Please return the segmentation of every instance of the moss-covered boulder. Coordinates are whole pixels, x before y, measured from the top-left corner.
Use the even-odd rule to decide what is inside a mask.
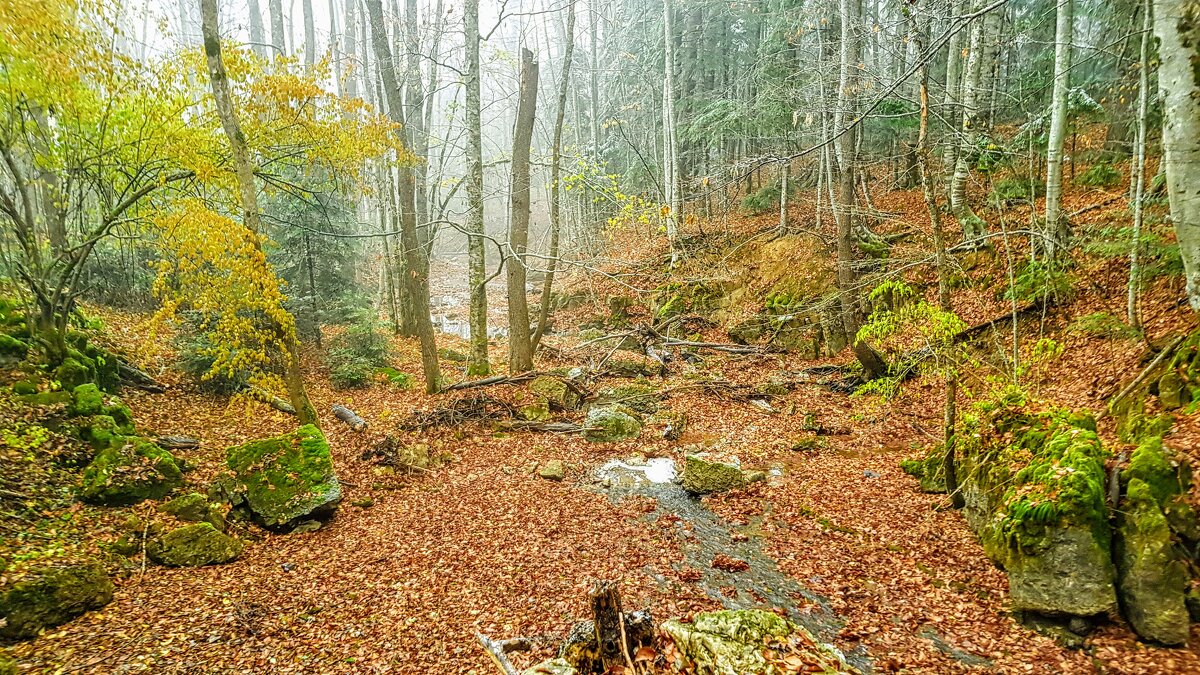
[[[36,379],[23,379],[12,383],[11,390],[15,395],[28,395],[37,394],[39,391],[39,385]]]
[[[621,406],[595,407],[589,410],[585,418],[585,425],[584,438],[590,442],[616,442],[636,438],[640,433],[642,424],[634,412]]]
[[[5,333],[0,333],[0,357],[9,361],[22,359],[26,355],[29,349],[29,345],[24,341]]]
[[[1008,573],[1013,609],[1051,615],[1091,616],[1116,610],[1115,574],[1111,554],[1111,534],[1105,497],[1106,474],[1103,463],[1107,454],[1095,432],[1095,422],[1089,416],[1060,411],[1032,414],[1017,407],[1001,407],[979,423],[979,434],[968,428],[962,464],[963,492],[967,505],[964,515],[982,539],[986,553]]]
[[[135,504],[147,499],[161,499],[184,482],[182,472],[171,454],[152,442],[139,438],[124,438],[122,442],[101,448],[92,462],[84,471],[79,494],[85,501],[108,506],[122,506]]]
[[[91,360],[72,349],[72,356],[68,356],[55,370],[55,377],[65,391],[72,391],[77,387],[93,381],[95,376],[93,368],[86,363]]]
[[[315,425],[306,425],[289,434],[255,441],[227,450],[227,465],[235,474],[246,506],[257,521],[266,527],[288,529],[303,521],[323,518],[333,514],[342,497],[340,484],[334,472],[329,446],[322,432]]]
[[[73,399],[72,394],[68,391],[47,391],[17,396],[18,400],[29,405],[40,406],[49,406],[66,405],[72,403]]]
[[[205,495],[193,492],[180,496],[161,505],[158,510],[174,516],[181,520],[191,522],[206,522],[213,525],[217,530],[224,531],[225,527],[224,515],[221,509],[210,503]]]
[[[87,442],[97,449],[101,449],[116,445],[121,445],[127,442],[127,438],[132,432],[132,427],[123,427],[117,423],[115,419],[107,415],[95,415],[88,417],[77,418],[74,422],[74,435],[78,438]]]
[[[854,669],[846,664],[840,652],[831,646],[818,641],[804,628],[771,612],[760,610],[725,610],[697,614],[691,624],[673,620],[661,624],[660,630],[673,641],[676,649],[689,663],[690,671],[702,675],[783,675],[787,670],[778,655],[782,653],[799,654],[807,667],[804,672],[831,673],[854,673]]]
[[[1186,460],[1164,444],[1161,438],[1153,437],[1143,441],[1131,456],[1129,465],[1121,474],[1122,481],[1128,483],[1135,479],[1139,479],[1146,484],[1151,494],[1165,516],[1172,530],[1190,541],[1200,540],[1200,520],[1194,510],[1184,499],[1191,486],[1191,470]]]
[[[30,571],[6,586],[0,593],[0,615],[4,620],[0,625],[0,636],[11,639],[27,639],[35,636],[43,629],[60,625],[88,611],[101,608],[111,602],[114,586],[98,561],[88,563],[41,567]]]
[[[538,376],[528,386],[530,392],[546,401],[550,409],[565,410],[572,410],[579,407],[580,401],[579,395],[560,379],[549,376]]]
[[[221,532],[208,522],[200,522],[174,529],[148,542],[146,546],[146,555],[157,564],[176,567],[194,567],[228,563],[238,558],[244,549],[244,543]]]
[[[721,308],[724,298],[724,291],[719,285],[703,281],[675,281],[663,285],[655,289],[651,298],[651,309],[657,319],[665,319],[684,314],[695,314],[706,316]]]
[[[687,454],[685,460],[685,464],[680,481],[683,488],[690,493],[700,495],[715,493],[743,487],[747,484],[746,475],[737,464],[712,460],[702,454]]]
[[[83,416],[100,414],[104,408],[103,394],[95,383],[86,383],[76,387],[73,392],[73,402],[70,409],[71,414]]]
[[[1181,645],[1187,640],[1189,629],[1189,616],[1186,604],[1188,581],[1186,563],[1174,548],[1170,529],[1150,486],[1138,478],[1130,480],[1119,516],[1116,541],[1116,554],[1121,602],[1126,617],[1141,638],[1167,645]]]
[[[652,414],[657,412],[661,396],[656,388],[643,381],[639,381],[602,390],[598,398],[598,403],[605,405],[619,405],[627,407],[641,414]]]

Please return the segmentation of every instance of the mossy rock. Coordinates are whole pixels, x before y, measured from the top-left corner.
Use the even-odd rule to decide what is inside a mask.
[[[634,438],[640,434],[642,426],[641,422],[633,411],[621,406],[612,407],[595,407],[589,410],[586,416],[584,424],[585,428],[584,437],[588,442],[617,442]]]
[[[29,395],[36,395],[39,391],[39,385],[36,380],[28,379],[23,379],[13,383],[11,389],[13,393],[20,396]]]
[[[519,413],[524,420],[531,421],[547,421],[553,419],[549,404],[544,400],[533,403],[524,405],[519,408]]]
[[[840,652],[831,646],[819,642],[803,627],[768,611],[750,609],[746,610],[726,610],[696,614],[691,624],[673,620],[661,624],[660,630],[673,641],[676,649],[689,663],[692,672],[708,675],[782,675],[785,671],[772,660],[768,661],[764,652],[771,645],[787,645],[787,653],[800,653],[807,667],[805,672],[831,673],[854,673],[854,669],[846,664]]]
[[[244,549],[244,543],[217,530],[210,522],[199,522],[175,529],[147,543],[146,553],[149,558],[158,564],[176,567],[194,567],[228,563],[238,558]]]
[[[454,362],[464,362],[468,361],[467,355],[457,350],[449,348],[442,348],[438,350],[438,358]]]
[[[690,494],[701,495],[722,492],[743,487],[747,484],[746,476],[739,465],[711,460],[701,454],[687,454],[681,478],[681,486]]]
[[[747,345],[757,343],[767,331],[767,320],[763,317],[757,316],[739,322],[728,328],[727,333],[729,337],[734,343]]]
[[[598,399],[601,404],[625,406],[641,414],[652,414],[657,412],[661,396],[656,388],[642,382],[637,382],[610,388],[602,391]]]
[[[29,346],[26,342],[6,333],[0,333],[0,357],[10,360],[18,360],[25,357],[29,350]]]
[[[928,451],[924,458],[918,459],[902,460],[899,467],[906,473],[919,479],[920,488],[924,492],[934,494],[942,494],[946,493],[943,452],[939,446],[935,446]]]
[[[127,442],[132,430],[117,423],[115,419],[107,415],[95,415],[85,418],[79,418],[75,419],[74,435],[81,440],[88,442],[93,448],[100,449],[122,445]]]
[[[0,636],[11,639],[26,639],[34,637],[42,630],[60,625],[89,611],[103,607],[112,601],[114,586],[101,565],[95,561],[87,563],[45,567],[33,570],[20,579],[6,587],[0,595],[0,616],[5,620],[0,627]]]
[[[538,469],[538,474],[541,478],[553,481],[562,481],[565,476],[565,468],[564,464],[561,460],[553,459],[541,464]]]
[[[49,391],[18,396],[18,400],[29,405],[40,406],[49,406],[64,405],[72,403],[73,397],[69,391]]]
[[[113,392],[117,391],[121,383],[119,358],[114,354],[93,344],[87,344],[80,349],[90,359],[90,363],[96,384],[104,391]]]
[[[79,494],[85,501],[108,506],[125,506],[135,504],[147,499],[159,500],[183,483],[182,472],[171,454],[152,442],[138,438],[127,438],[122,442],[100,449],[92,463],[85,469]]]
[[[1138,478],[1147,485],[1156,502],[1163,512],[1172,530],[1190,541],[1200,541],[1200,521],[1194,509],[1184,499],[1191,487],[1191,470],[1187,462],[1172,450],[1164,445],[1161,438],[1153,437],[1142,442],[1131,457],[1129,466],[1121,473],[1122,481],[1126,483]]]
[[[118,426],[123,429],[127,429],[129,433],[133,434],[134,426],[133,414],[130,408],[115,397],[112,397],[111,403],[105,406],[103,412],[106,415],[114,419]]]
[[[73,349],[72,352],[73,356],[69,356],[55,369],[55,377],[65,391],[72,391],[77,387],[94,381],[94,371],[93,366],[89,366],[87,362],[92,361]]]
[[[1139,636],[1147,640],[1167,645],[1181,645],[1187,641],[1189,629],[1189,616],[1186,604],[1188,582],[1186,563],[1173,547],[1171,531],[1151,487],[1139,478],[1132,478],[1129,483],[1118,522],[1116,554],[1121,600],[1125,615]]]
[[[1040,551],[1035,554],[1009,548],[992,557],[1001,559],[1008,576],[1013,610],[1030,611],[1050,615],[1090,616],[1114,612],[1118,608],[1114,580],[1115,575],[1109,546],[1088,529],[1079,527],[1049,527],[1042,535]]]
[[[103,394],[95,383],[88,383],[77,386],[73,391],[73,402],[69,412],[74,415],[83,416],[100,414],[104,408]]]
[[[704,316],[712,313],[721,307],[724,297],[724,291],[720,286],[706,282],[691,282],[678,281],[665,284],[655,289],[651,299],[651,309],[657,319],[665,319],[684,314],[692,313]]]
[[[580,396],[560,379],[548,376],[538,376],[528,386],[530,392],[544,399],[551,409],[566,410],[576,409],[580,403]]]
[[[196,522],[206,521],[212,508],[206,496],[196,492],[192,492],[175,498],[161,505],[158,510],[185,521]]]
[[[227,465],[235,473],[247,507],[257,521],[267,527],[289,529],[300,522],[332,515],[341,499],[341,487],[333,468],[329,445],[320,430],[315,425],[306,425],[289,434],[255,441],[227,450]]]
[[[1191,620],[1200,624],[1200,586],[1194,584],[1185,596],[1185,602],[1188,609]]]

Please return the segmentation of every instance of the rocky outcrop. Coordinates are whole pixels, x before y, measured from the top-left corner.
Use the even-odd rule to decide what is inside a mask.
[[[176,567],[193,567],[227,563],[236,559],[243,552],[244,545],[241,541],[223,533],[207,522],[200,522],[174,529],[169,532],[148,542],[146,546],[146,555],[157,564]]]
[[[119,441],[102,448],[83,473],[79,494],[84,501],[109,506],[125,506],[135,504],[147,499],[162,499],[183,482],[182,472],[172,454],[146,439],[119,437]]]
[[[529,391],[544,401],[550,410],[572,410],[578,408],[580,403],[580,396],[564,382],[558,378],[549,376],[539,376],[528,385]]]
[[[610,407],[595,407],[589,410],[585,418],[585,425],[584,438],[590,442],[617,442],[634,438],[640,434],[642,424],[637,413],[623,406],[612,406]]]
[[[1125,500],[1119,515],[1116,543],[1116,561],[1119,574],[1122,605],[1126,616],[1138,634],[1143,638],[1167,645],[1181,645],[1187,641],[1189,629],[1189,616],[1186,604],[1188,581],[1185,562],[1175,550],[1169,525],[1149,485],[1134,477],[1128,484]]]
[[[701,675],[782,675],[787,672],[777,655],[784,652],[799,655],[806,668],[803,672],[832,673],[852,673],[857,672],[846,664],[840,652],[831,646],[818,641],[804,628],[773,613],[761,610],[727,610],[697,614],[691,623],[671,620],[661,625],[660,630],[674,642],[675,649],[688,661],[689,671]]]
[[[598,403],[602,405],[619,405],[627,407],[639,413],[649,415],[657,412],[661,398],[658,390],[644,381],[640,381],[609,388],[599,392]]]
[[[329,445],[320,430],[313,425],[306,425],[289,434],[255,441],[227,450],[227,465],[236,478],[235,492],[257,522],[269,528],[290,529],[304,521],[324,518],[333,514],[342,497],[340,484],[334,472]]]
[[[969,439],[961,467],[966,518],[982,539],[987,554],[1008,573],[1014,609],[1052,615],[1090,616],[1116,610],[1116,597],[1105,491],[1106,477],[1103,462],[1107,455],[1095,432],[1095,422],[1088,416],[1059,411],[1037,414],[1015,407],[1002,407],[980,421],[980,433],[963,434]]]
[[[98,561],[37,568],[27,572],[0,592],[0,615],[4,620],[0,626],[0,636],[11,639],[26,639],[36,636],[41,630],[63,624],[88,611],[101,608],[112,601],[114,585]]]

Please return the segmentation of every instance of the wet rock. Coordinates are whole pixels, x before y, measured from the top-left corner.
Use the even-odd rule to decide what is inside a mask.
[[[619,405],[624,406],[642,414],[652,414],[657,412],[661,398],[657,389],[643,382],[636,382],[620,386],[609,388],[601,392],[599,399],[600,404]]]
[[[523,671],[521,675],[577,675],[579,671],[566,661],[560,658],[555,658],[537,664]]]
[[[772,675],[781,672],[778,667],[769,663],[764,652],[771,645],[789,645],[789,653],[801,653],[803,660],[811,665],[807,672],[842,673],[854,672],[835,648],[817,641],[806,629],[773,613],[761,610],[727,610],[697,614],[692,623],[668,621],[661,625],[660,630],[673,640],[676,648],[690,663],[695,673],[709,675]]]
[[[1109,549],[1098,541],[1091,530],[1079,527],[1052,527],[1047,530],[1036,554],[1013,552],[1008,556],[1005,568],[1008,573],[1013,609],[1020,611],[1030,611],[1052,615],[1090,616],[1114,611],[1117,606],[1114,583],[1114,572]]]
[[[744,487],[747,482],[745,474],[737,464],[714,461],[701,454],[687,454],[685,460],[685,464],[681,479],[682,487],[690,493],[697,495],[704,495]]]
[[[621,406],[597,407],[588,411],[584,424],[587,429],[584,433],[584,438],[590,442],[617,442],[634,438],[640,434],[641,428],[641,422],[632,411]]]
[[[0,636],[11,639],[27,639],[35,636],[43,629],[60,625],[90,610],[98,609],[111,602],[114,586],[98,561],[81,564],[48,566],[32,570],[5,588],[0,595],[0,615],[4,620],[0,628]]]
[[[1145,639],[1167,645],[1181,645],[1188,639],[1189,619],[1185,598],[1188,584],[1186,564],[1174,550],[1170,528],[1148,485],[1135,477],[1130,481],[1120,514],[1117,532],[1117,565],[1121,598],[1126,616],[1138,634]]]
[[[328,443],[319,429],[312,425],[306,425],[289,434],[260,440],[228,449],[227,465],[235,474],[246,505],[256,521],[267,527],[290,530],[300,521],[331,516],[341,500],[341,486],[334,472]]]
[[[565,469],[562,460],[553,459],[542,464],[538,470],[538,474],[541,478],[554,481],[560,481],[564,479],[565,475]]]
[[[244,543],[219,531],[209,522],[200,522],[175,529],[146,543],[146,555],[157,564],[176,567],[194,567],[232,562],[240,555],[244,548]]]
[[[122,442],[102,448],[84,472],[79,494],[85,501],[108,506],[127,506],[149,499],[161,499],[184,482],[182,472],[171,454],[153,443],[141,438],[127,438]]]

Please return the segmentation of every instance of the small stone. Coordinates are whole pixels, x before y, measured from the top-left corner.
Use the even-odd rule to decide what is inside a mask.
[[[554,459],[548,461],[541,465],[538,474],[541,478],[554,481],[560,481],[564,479],[565,475],[565,468],[561,460]]]
[[[368,497],[369,498],[365,498],[354,500],[350,503],[354,506],[363,509],[367,509],[373,507],[375,503],[373,499]]]
[[[700,495],[726,491],[731,489],[744,487],[746,483],[746,476],[737,464],[715,461],[702,454],[687,454],[681,481],[683,488],[690,493]]]

